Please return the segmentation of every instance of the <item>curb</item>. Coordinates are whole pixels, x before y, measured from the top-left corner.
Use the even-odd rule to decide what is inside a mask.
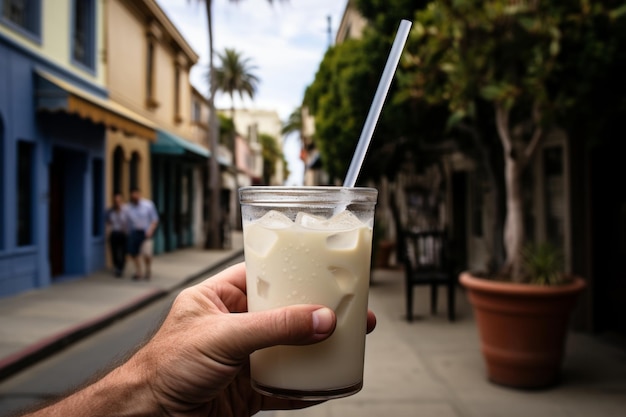
[[[73,343],[107,326],[118,319],[123,317],[142,307],[147,305],[166,295],[168,291],[162,290],[154,290],[151,292],[141,296],[118,308],[93,319],[69,328],[58,333],[40,340],[18,352],[0,360],[0,380],[4,379]]]
[[[222,267],[243,254],[243,250],[239,250],[229,256],[186,278],[178,284],[168,289],[156,289],[102,315],[84,322],[38,341],[20,351],[0,360],[0,381],[9,377],[22,370],[76,342],[108,326],[114,322],[164,297],[169,294],[186,286],[193,281]]]

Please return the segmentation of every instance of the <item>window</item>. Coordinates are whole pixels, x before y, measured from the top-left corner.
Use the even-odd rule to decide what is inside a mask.
[[[34,170],[33,166],[34,148],[34,144],[19,140],[17,148],[17,246],[33,245],[34,241],[33,215],[34,213],[33,207],[34,199]]]
[[[345,31],[344,39],[348,39],[351,38],[351,34],[352,30],[351,25],[350,23],[347,23]],[[331,43],[330,41],[329,43]]]
[[[92,191],[93,195],[92,204],[92,236],[103,236],[104,222],[103,216],[104,210],[104,204],[103,195],[104,191],[103,170],[103,160],[99,158],[95,158],[92,162]]]
[[[74,4],[72,28],[72,57],[74,61],[92,70],[95,68],[95,7],[94,0],[74,0]]]
[[[192,100],[192,121],[198,123],[202,122],[201,121],[201,107],[200,103],[197,99],[193,99],[195,100]]]
[[[0,21],[34,40],[39,41],[41,32],[41,0],[4,0],[0,3],[1,11],[1,17]]]
[[[155,41],[152,37],[148,37],[147,49],[146,66],[146,106],[151,109],[158,107],[158,103],[155,98],[154,82],[155,76],[154,72],[155,70]]]
[[[123,179],[124,157],[124,153],[121,147],[117,146],[113,153],[113,193],[119,193],[123,192]]]
[[[187,172],[183,172],[181,179],[181,212],[183,215],[187,215],[189,211],[189,204],[190,188],[189,190],[190,184],[189,178]]]
[[[137,152],[133,152],[130,163],[130,187],[131,189],[135,188],[139,188],[139,179],[140,161],[140,157]]]
[[[174,122],[178,124],[182,122],[182,118],[180,108],[180,95],[181,91],[180,86],[181,70],[179,65],[175,65],[174,80]]]

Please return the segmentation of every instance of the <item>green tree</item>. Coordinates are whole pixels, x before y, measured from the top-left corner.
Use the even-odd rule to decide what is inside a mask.
[[[281,131],[283,135],[288,135],[295,132],[301,132],[303,127],[302,112],[302,107],[298,107],[293,110],[288,117],[288,118],[283,124]]]
[[[424,3],[405,0],[358,0],[356,4],[369,22],[362,39],[351,39],[330,48],[321,62],[313,82],[307,89],[304,102],[314,116],[316,129],[314,140],[331,179],[342,181],[346,172],[368,112],[401,18],[410,18]],[[398,82],[405,76],[403,68],[407,65],[401,61],[378,122],[359,180],[375,179],[381,176],[393,177],[400,162],[405,158],[408,150],[415,151],[419,144],[435,140],[441,133],[441,127],[432,128],[443,122],[447,110],[442,106],[425,105],[411,95],[398,90]],[[420,131],[417,126],[424,126]]]
[[[246,94],[250,99],[253,99],[259,83],[259,79],[253,72],[257,67],[251,63],[251,58],[242,56],[242,54],[234,49],[226,47],[222,53],[218,53],[219,65],[215,70],[215,80],[217,90],[229,95],[231,102],[231,116],[234,120],[235,109],[234,98],[236,92],[242,100]]]
[[[272,176],[274,176],[276,172],[276,165],[281,160],[286,171],[285,176],[289,175],[287,168],[287,161],[285,160],[283,151],[278,145],[277,139],[270,135],[262,133],[259,136],[259,141],[262,147],[263,171],[263,180],[265,184],[269,184]]]
[[[405,19],[412,20],[416,11],[422,9],[428,2],[428,0],[355,0],[356,7],[363,17],[367,19],[368,23],[368,30],[374,30],[391,42],[401,19]]]
[[[501,146],[504,171],[506,210],[503,238],[506,255],[504,270],[515,280],[521,280],[522,249],[525,242],[522,190],[522,175],[545,136],[545,132],[557,123],[567,124],[573,120],[567,113],[580,114],[583,108],[591,109],[585,104],[596,83],[607,84],[603,79],[615,64],[610,59],[620,60],[616,53],[616,39],[622,39],[624,23],[623,9],[611,10],[606,4],[618,2],[571,1],[551,2],[494,0],[486,1],[460,0],[441,0],[430,2],[426,9],[417,13],[409,47],[414,74],[404,88],[425,102],[446,103],[451,113],[448,123],[449,128],[473,126],[491,127]],[[585,60],[591,57],[598,58],[591,63]],[[484,117],[491,117],[491,123],[485,122]]]
[[[233,152],[234,152],[234,142],[236,131],[234,123],[232,118],[222,114],[218,114],[219,120],[220,142],[223,145]]]
[[[235,153],[234,140],[236,133],[234,122],[235,118],[235,110],[234,95],[237,93],[242,100],[246,94],[250,99],[253,99],[260,79],[252,72],[257,68],[251,62],[251,58],[242,56],[242,54],[234,49],[226,47],[222,53],[218,53],[219,65],[215,70],[215,79],[217,90],[230,96],[231,106],[230,118],[228,118],[228,127],[230,131],[228,136],[223,136],[221,124],[224,120],[222,115],[220,115],[220,139]]]
[[[371,71],[366,61],[359,41],[349,40],[328,49],[317,72],[314,82],[307,89],[305,96],[305,103],[309,108],[315,119],[315,142],[320,152],[326,168],[331,179],[341,179],[346,171],[356,144],[360,130],[367,114],[367,104],[363,105],[369,96],[370,102],[373,94],[365,94],[365,88],[373,91],[367,80]]]

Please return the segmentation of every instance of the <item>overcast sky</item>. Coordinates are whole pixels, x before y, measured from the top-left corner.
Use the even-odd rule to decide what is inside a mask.
[[[347,0],[300,0],[280,1],[276,0],[271,4],[265,0],[213,0],[214,47],[216,51],[223,51],[226,47],[233,48],[249,58],[256,67],[255,74],[261,79],[253,102],[247,97],[242,101],[236,97],[235,108],[252,108],[276,110],[283,122],[293,110],[301,104],[305,89],[313,80],[318,67],[329,44],[328,16],[331,17],[331,36],[333,40]],[[200,56],[199,63],[191,70],[191,82],[200,91],[206,95],[208,91],[205,76],[208,65],[208,48],[207,27],[204,4],[197,0],[156,0],[192,47]],[[284,149],[292,174],[288,181],[290,185],[302,183],[303,164],[299,159],[299,141],[292,137],[285,140]],[[230,97],[217,95],[216,102],[217,108],[231,108]]]
[[[311,83],[329,42],[327,16],[331,15],[331,27],[333,40],[347,0],[305,0],[275,1],[271,4],[264,0],[213,0],[215,51],[221,51],[227,47],[242,52],[245,57],[250,57],[256,68],[255,73],[261,79],[254,102],[246,98],[243,102],[236,100],[236,107],[250,107],[277,110],[283,120],[301,103],[305,87]],[[191,70],[191,83],[200,91],[206,94],[208,88],[204,80],[208,63],[208,43],[204,5],[199,0],[156,0],[200,57],[199,63]],[[230,98],[217,96],[216,104],[220,107],[230,107]]]

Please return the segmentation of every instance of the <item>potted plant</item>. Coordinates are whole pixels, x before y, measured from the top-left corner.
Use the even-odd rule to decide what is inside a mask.
[[[492,382],[517,388],[539,388],[552,385],[558,381],[564,350],[569,318],[579,293],[585,288],[585,282],[579,277],[562,274],[562,263],[557,249],[550,244],[528,245],[523,252],[523,283],[510,283],[507,276],[496,279],[487,279],[483,276],[467,272],[461,273],[460,282],[468,290],[469,300],[473,307],[481,339],[481,348],[486,364],[488,377]]]
[[[587,106],[594,88],[577,88],[583,85],[591,86],[601,81],[611,64],[609,60],[568,73],[579,62],[590,62],[584,56],[595,48],[610,50],[609,45],[618,44],[617,32],[624,22],[624,14],[599,1],[586,3],[514,2],[503,0],[480,2],[446,0],[429,2],[416,16],[402,69],[406,73],[398,80],[404,94],[432,105],[445,105],[450,114],[447,125],[448,134],[470,146],[490,189],[491,223],[487,230],[493,249],[489,273],[479,274],[462,273],[460,282],[466,287],[475,310],[490,380],[503,384],[521,387],[538,387],[551,384],[557,381],[569,316],[576,298],[585,285],[581,278],[564,276],[553,247],[529,247],[525,232],[524,175],[550,132],[576,126],[583,110],[595,113],[601,120],[604,108],[596,110]],[[598,127],[589,125],[585,135],[592,137],[598,133],[591,130]]]

